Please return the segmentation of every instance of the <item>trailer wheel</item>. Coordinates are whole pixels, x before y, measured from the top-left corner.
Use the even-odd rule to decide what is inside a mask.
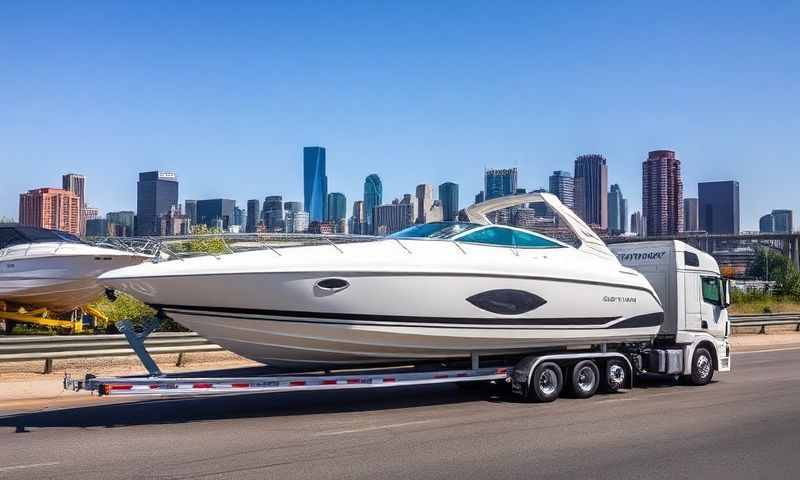
[[[712,380],[714,372],[713,359],[710,352],[705,347],[700,347],[695,350],[692,358],[691,375],[686,376],[685,378],[691,385],[700,386],[706,385]]]
[[[535,368],[528,387],[528,393],[527,397],[533,401],[541,403],[551,402],[557,399],[563,388],[563,374],[560,367],[556,364],[552,362],[543,362]]]
[[[582,360],[573,367],[571,377],[571,393],[576,398],[589,398],[595,394],[600,384],[600,378],[599,369],[593,360]]]
[[[603,393],[612,393],[617,391],[625,385],[627,378],[627,369],[623,361],[612,359],[606,362],[605,369],[605,374],[600,384],[600,388]]]

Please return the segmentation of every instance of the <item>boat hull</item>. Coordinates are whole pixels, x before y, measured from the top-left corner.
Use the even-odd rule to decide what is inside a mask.
[[[397,272],[327,272],[282,272],[137,278],[112,282],[112,286],[132,294],[159,309],[179,323],[231,351],[258,362],[283,366],[334,366],[376,364],[469,357],[473,353],[484,355],[517,354],[545,348],[594,344],[648,341],[656,335],[663,319],[663,310],[650,290],[631,285],[517,275],[467,273]],[[470,301],[483,293],[510,290],[529,293],[541,299],[540,305],[519,314],[499,314],[480,307]],[[336,291],[321,289],[318,282],[332,278],[345,281],[346,287]]]

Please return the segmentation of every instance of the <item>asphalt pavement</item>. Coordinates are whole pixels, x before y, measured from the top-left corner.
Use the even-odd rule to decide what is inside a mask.
[[[76,407],[0,416],[0,478],[73,479],[157,478],[162,479],[215,478],[371,478],[614,478],[727,478],[800,478],[800,348],[783,350],[734,354],[734,373],[718,375],[710,386],[692,387],[651,380],[635,390],[583,400],[562,398],[551,404],[527,404],[499,390],[464,391],[452,385],[363,390],[244,395],[204,398],[128,400],[123,404],[107,398],[88,398]]]

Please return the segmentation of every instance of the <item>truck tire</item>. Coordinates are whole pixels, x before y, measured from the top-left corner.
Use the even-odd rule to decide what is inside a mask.
[[[616,392],[626,384],[627,380],[627,371],[625,363],[620,360],[611,359],[606,362],[604,371],[604,375],[600,383],[600,390],[604,393],[611,393]]]
[[[595,362],[591,360],[584,360],[577,363],[573,368],[571,374],[571,393],[574,398],[588,398],[594,395],[598,389],[601,379],[598,368]]]
[[[714,372],[713,362],[713,358],[710,352],[705,347],[698,347],[694,352],[692,360],[691,371],[691,375],[685,376],[685,379],[690,385],[701,386],[708,384],[712,380]]]
[[[556,400],[562,391],[564,382],[562,370],[556,363],[550,362],[543,362],[535,368],[528,386],[527,398],[538,403],[547,403]]]

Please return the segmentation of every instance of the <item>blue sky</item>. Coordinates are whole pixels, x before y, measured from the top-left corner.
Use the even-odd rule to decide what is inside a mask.
[[[135,209],[136,172],[165,168],[179,173],[182,198],[235,198],[239,204],[271,193],[302,201],[302,146],[319,144],[327,147],[329,190],[345,192],[349,205],[362,194],[364,176],[374,172],[383,178],[385,200],[411,192],[418,183],[458,182],[463,206],[481,189],[483,168],[518,166],[521,187],[544,187],[552,169],[572,170],[576,154],[600,152],[609,159],[609,183],[619,183],[633,210],[640,208],[641,164],[649,149],[674,148],[682,161],[686,197],[695,195],[697,181],[738,179],[741,183],[743,229],[756,228],[758,216],[774,208],[799,208],[796,183],[800,180],[800,3],[717,2],[701,5],[696,2],[562,2],[235,2],[147,1],[0,2],[0,216],[17,216],[18,194],[30,188],[60,185],[60,173],[75,171],[87,175],[88,201],[102,210]]]

